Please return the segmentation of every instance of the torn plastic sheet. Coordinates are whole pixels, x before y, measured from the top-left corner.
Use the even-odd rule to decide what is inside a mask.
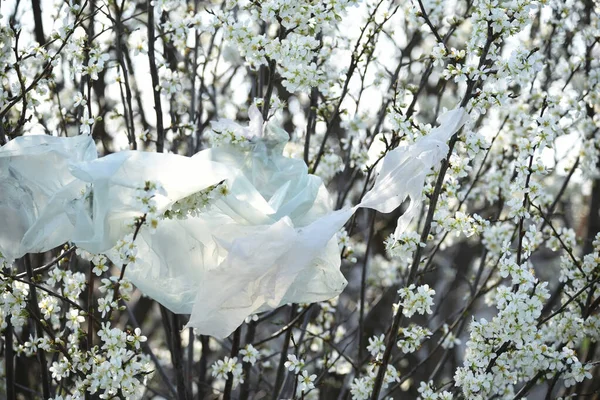
[[[382,213],[390,213],[398,207],[408,198],[409,202],[407,209],[398,220],[395,232],[396,237],[406,230],[412,219],[420,212],[421,196],[427,174],[446,156],[449,150],[447,143],[451,136],[459,130],[466,121],[469,115],[461,108],[446,112],[440,119],[440,125],[432,130],[429,134],[421,137],[413,144],[396,148],[388,152],[384,157],[373,188],[365,194],[359,206],[374,209]]]
[[[90,195],[70,207],[71,223],[68,240],[93,253],[105,253],[114,260],[116,256],[109,249],[127,233],[134,218],[142,214],[134,201],[134,192],[148,180],[159,184],[165,190],[154,198],[160,211],[166,211],[175,202],[223,181],[227,183],[229,193],[198,214],[184,219],[163,219],[154,232],[143,228],[135,242],[138,250],[136,263],[127,266],[126,275],[141,291],[177,313],[191,313],[187,327],[197,328],[200,333],[225,338],[250,315],[289,303],[308,303],[326,300],[341,293],[347,283],[339,268],[341,263],[336,234],[358,208],[371,208],[388,214],[409,198],[409,209],[399,218],[397,232],[405,230],[418,209],[426,175],[448,152],[447,140],[465,123],[466,115],[461,108],[442,115],[440,126],[411,145],[392,150],[384,157],[373,187],[356,206],[334,211],[329,194],[320,178],[310,174],[304,161],[283,157],[282,150],[288,138],[285,132],[264,124],[259,112],[250,111],[251,121],[248,127],[226,120],[218,120],[215,127],[235,132],[248,140],[243,146],[227,145],[202,151],[192,157],[134,151],[117,153],[95,160],[71,163],[70,171],[78,184],[91,186]],[[0,205],[6,196],[0,191]],[[40,246],[29,251],[43,251]]]

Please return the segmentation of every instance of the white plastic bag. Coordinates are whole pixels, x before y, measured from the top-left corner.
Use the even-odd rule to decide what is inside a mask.
[[[205,208],[182,219],[166,218],[160,221],[155,231],[142,228],[135,243],[138,251],[135,263],[127,266],[126,275],[141,291],[177,313],[190,313],[189,327],[197,328],[200,333],[226,337],[251,314],[275,308],[286,303],[308,303],[326,300],[341,293],[347,283],[339,268],[341,263],[336,234],[359,207],[370,208],[386,213],[393,211],[408,197],[411,204],[398,221],[397,233],[404,231],[418,210],[426,174],[448,153],[447,141],[465,122],[466,114],[461,108],[442,115],[440,126],[411,145],[392,150],[385,156],[373,187],[357,206],[334,211],[329,194],[320,178],[309,174],[304,161],[283,157],[282,150],[289,137],[280,129],[265,126],[257,109],[252,108],[250,126],[241,126],[230,120],[219,120],[212,129],[228,132],[235,140],[222,146],[202,151],[191,158],[176,155],[127,151],[96,159],[92,141],[88,137],[23,139],[9,143],[0,150],[0,218],[7,222],[0,227],[0,250],[11,258],[33,251],[44,251],[68,240],[93,253],[106,253],[116,263],[121,263],[112,247],[131,230],[133,220],[143,214],[135,197],[137,191],[149,181],[161,188],[153,197],[158,213],[168,212],[175,203],[225,181],[227,193]]]

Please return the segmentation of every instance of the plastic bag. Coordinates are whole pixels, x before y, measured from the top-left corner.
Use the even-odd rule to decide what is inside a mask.
[[[447,140],[465,123],[466,114],[461,108],[442,115],[440,126],[411,145],[392,150],[384,157],[373,187],[357,206],[334,211],[329,194],[320,178],[310,174],[304,161],[283,157],[282,150],[289,137],[283,130],[265,125],[257,109],[251,108],[249,127],[221,119],[212,126],[234,139],[222,146],[202,151],[191,158],[176,155],[127,151],[92,160],[91,155],[76,157],[79,162],[50,155],[37,156],[43,150],[29,151],[21,166],[12,155],[0,184],[9,189],[0,192],[0,210],[9,222],[0,231],[0,246],[9,247],[23,237],[32,237],[20,251],[42,251],[68,240],[93,253],[106,253],[117,265],[120,260],[113,246],[128,233],[135,218],[143,215],[134,195],[148,180],[162,188],[154,197],[158,213],[166,213],[154,231],[142,228],[136,240],[137,252],[136,262],[126,267],[126,276],[143,292],[176,313],[191,313],[188,325],[203,334],[226,337],[251,314],[276,308],[287,303],[308,303],[326,300],[341,293],[347,283],[339,268],[341,263],[336,234],[359,207],[370,208],[386,213],[393,211],[408,197],[411,204],[398,221],[397,234],[405,230],[418,209],[426,175],[448,152]],[[217,198],[207,207],[181,219],[169,218],[169,212],[176,203],[224,182],[227,194]],[[33,176],[42,165],[54,184],[46,196],[34,195],[34,187],[23,176]],[[66,138],[56,140],[58,148],[67,148]],[[0,152],[7,158],[11,147],[6,145]],[[58,171],[47,165],[54,162],[63,167]],[[25,200],[20,207],[16,202],[22,196]]]

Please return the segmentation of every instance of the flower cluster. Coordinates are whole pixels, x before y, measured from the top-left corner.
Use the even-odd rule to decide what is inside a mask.
[[[236,357],[231,358],[226,356],[223,360],[218,360],[213,364],[211,368],[213,377],[224,380],[230,379],[230,373],[233,378],[233,387],[235,387],[239,384],[244,382],[244,378],[243,373],[242,364],[238,362],[238,358]]]
[[[227,195],[229,190],[226,181],[217,185],[213,185],[208,188],[177,201],[172,205],[170,209],[164,212],[164,217],[170,219],[175,218],[180,219],[184,219],[190,216],[195,217],[205,209],[220,198]]]
[[[351,395],[354,400],[365,400],[370,398],[375,380],[379,368],[372,364],[371,363],[367,369],[367,375],[360,378],[355,378],[350,386]],[[398,371],[393,366],[389,365],[384,376],[384,382],[383,387],[387,388],[390,384],[398,382],[400,380]]]
[[[413,314],[417,313],[421,315],[426,314],[432,314],[431,306],[433,305],[433,296],[435,295],[435,291],[428,286],[427,284],[417,287],[413,284],[408,287],[402,288],[398,290],[401,301],[399,304],[402,308],[402,313],[406,316],[410,318]]]
[[[261,65],[275,68],[276,64],[283,79],[282,85],[291,93],[309,90],[312,86],[326,90],[326,76],[321,68],[317,66],[316,59],[321,59],[320,42],[314,37],[324,30],[332,29],[337,19],[341,19],[347,8],[356,2],[352,0],[338,0],[316,3],[309,1],[292,1],[270,0],[259,4],[251,3],[246,7],[247,19],[240,19],[241,10],[226,9],[213,12],[215,16],[211,29],[223,28],[227,42],[235,46],[240,54],[253,69],[258,69]],[[260,23],[269,28],[261,33]]]
[[[28,316],[26,309],[28,296],[29,296],[29,285],[18,281],[8,282],[3,280],[0,284],[2,289],[2,295],[0,296],[1,318],[1,323],[0,327],[2,330],[6,329],[8,321],[16,328],[23,327],[27,320]]]
[[[402,351],[403,353],[407,354],[412,353],[416,351],[420,348],[422,343],[432,334],[428,329],[415,324],[412,324],[405,328],[400,328],[398,335],[399,338],[396,344]]]

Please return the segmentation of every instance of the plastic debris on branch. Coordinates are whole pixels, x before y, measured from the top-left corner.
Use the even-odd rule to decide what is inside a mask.
[[[403,214],[398,220],[394,235],[398,238],[404,232],[414,217],[419,214],[421,194],[428,172],[446,156],[449,150],[447,143],[451,136],[461,128],[469,117],[461,107],[447,112],[439,118],[441,124],[428,134],[421,137],[413,144],[399,147],[387,153],[383,158],[374,187],[363,197],[360,207],[371,208],[383,213],[390,213],[402,204],[409,197],[409,205]]]
[[[127,266],[126,275],[140,290],[174,312],[192,314],[187,325],[204,334],[225,338],[250,315],[289,303],[308,303],[326,300],[340,294],[347,282],[340,271],[341,261],[336,234],[358,208],[365,206],[388,214],[410,197],[409,208],[398,221],[398,232],[404,231],[417,211],[426,175],[448,152],[447,140],[464,124],[467,116],[463,109],[453,110],[442,116],[440,126],[413,144],[390,151],[384,158],[374,185],[357,206],[334,211],[329,194],[320,178],[310,174],[303,161],[283,156],[283,148],[288,140],[288,134],[281,129],[264,123],[259,111],[254,107],[249,110],[250,124],[246,127],[224,118],[212,124],[213,148],[202,151],[190,158],[176,155],[127,151],[88,161],[71,163],[70,170],[79,185],[91,187],[91,196],[81,200],[78,209],[88,209],[71,220],[70,237],[61,237],[92,253],[105,253],[118,265],[118,255],[111,248],[130,231],[132,220],[141,215],[134,193],[145,182],[151,181],[162,188],[153,199],[162,218],[155,229],[141,229],[135,243],[137,250],[136,262]],[[4,192],[0,192],[0,204],[6,202]]]

